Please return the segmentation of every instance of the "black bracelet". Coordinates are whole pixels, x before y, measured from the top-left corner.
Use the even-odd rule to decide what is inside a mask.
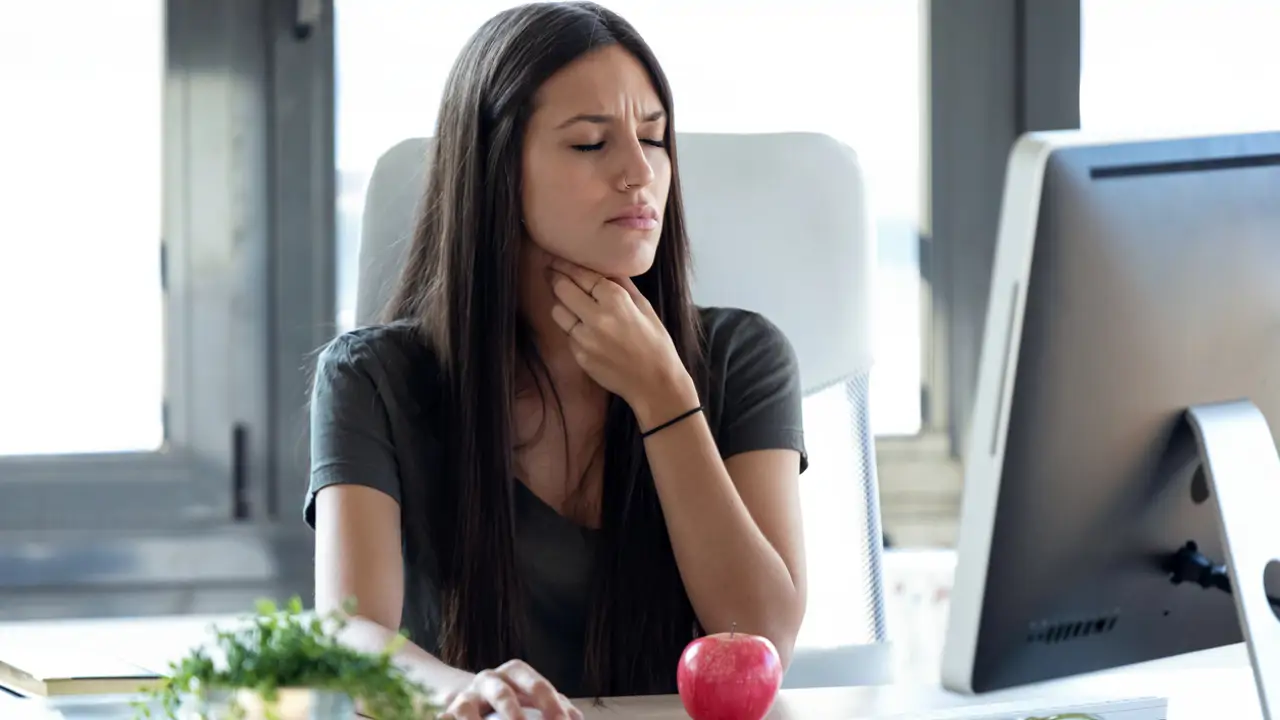
[[[675,417],[641,434],[641,438],[647,438],[660,431],[692,416],[702,411],[704,406],[700,405]]]

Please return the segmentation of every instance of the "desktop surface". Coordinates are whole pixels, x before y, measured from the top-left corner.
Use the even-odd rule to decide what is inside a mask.
[[[910,683],[868,687],[783,690],[770,715],[770,720],[865,720],[908,717],[959,720],[1020,717],[1013,709],[1073,706],[1097,701],[1150,696],[1168,697],[1168,720],[1198,720],[1217,717],[1235,720],[1263,720],[1247,657],[1242,644],[1103,673],[971,697],[948,692],[936,684]],[[133,717],[126,697],[66,698],[55,701],[0,699],[0,718],[7,720],[126,720]],[[588,719],[639,718],[646,720],[679,720],[687,717],[677,696],[610,698],[600,707],[588,700],[578,703]]]
[[[860,700],[856,697],[846,697],[851,689],[824,691],[806,690],[786,691],[765,720],[798,720],[802,718],[820,720],[899,720],[924,717],[936,720],[1014,720],[1073,712],[1087,713],[1099,720],[1166,720],[1166,705],[1162,700],[1148,699],[1091,703],[1040,701],[971,702],[960,706],[931,706],[917,702],[910,703],[910,709],[877,708],[874,700]],[[0,701],[0,711],[7,720],[133,720],[134,714],[124,698],[96,698],[71,704],[18,706],[11,707]],[[604,720],[608,718],[640,718],[645,720],[688,719],[677,698],[669,696],[639,699],[623,699],[598,706],[592,703],[580,703],[585,720]],[[525,710],[526,720],[542,720],[542,715],[536,711]]]

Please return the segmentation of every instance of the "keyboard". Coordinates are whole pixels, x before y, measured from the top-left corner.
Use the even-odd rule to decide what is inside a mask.
[[[858,720],[964,720],[1049,720],[1063,716],[1077,720],[1167,720],[1167,699],[1152,697],[1067,705],[1030,701],[990,703],[930,711],[870,716]]]

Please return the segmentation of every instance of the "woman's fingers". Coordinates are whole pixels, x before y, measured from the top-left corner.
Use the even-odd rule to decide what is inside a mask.
[[[598,282],[604,277],[598,273],[558,257],[552,259],[549,265],[550,269],[569,278],[585,294],[590,295]]]
[[[503,720],[527,720],[522,707],[533,707],[538,709],[545,720],[582,720],[582,712],[576,708],[544,678],[525,662],[513,659],[494,670],[486,670],[477,674],[468,687],[448,702],[440,720],[487,720],[492,712]]]
[[[552,309],[551,314],[553,319],[560,328],[567,333],[571,331],[579,322],[579,318],[575,315],[565,306],[561,304],[556,304]]]
[[[546,720],[567,720],[571,717],[567,700],[555,690],[551,683],[544,678],[526,663],[514,659],[500,667],[499,671],[507,678],[510,685],[517,689],[532,705],[540,710]]]
[[[504,673],[491,670],[487,670],[478,674],[477,678],[476,687],[481,695],[503,720],[525,720],[517,692]]]
[[[602,309],[595,298],[591,296],[584,290],[569,276],[557,270],[551,270],[550,275],[550,282],[553,293],[559,301],[564,305],[576,316],[586,321],[593,319]]]
[[[440,716],[440,720],[485,720],[487,704],[481,696],[473,690],[468,690],[457,695],[448,705],[446,709]]]
[[[654,314],[651,306],[648,300],[634,283],[632,279],[627,277],[622,277],[614,280],[615,284],[625,291],[637,308],[650,315]]]

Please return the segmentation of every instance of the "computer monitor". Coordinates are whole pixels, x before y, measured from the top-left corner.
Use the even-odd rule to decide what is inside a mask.
[[[1280,528],[1280,462],[1275,451],[1280,423],[1280,133],[1136,141],[1096,141],[1079,132],[1030,134],[1017,142],[1010,157],[965,465],[958,559],[942,666],[944,686],[959,692],[983,692],[1237,643],[1249,627],[1256,672],[1260,656],[1280,664],[1280,625],[1266,598],[1280,596]],[[1280,666],[1271,665],[1272,707],[1280,708]]]

